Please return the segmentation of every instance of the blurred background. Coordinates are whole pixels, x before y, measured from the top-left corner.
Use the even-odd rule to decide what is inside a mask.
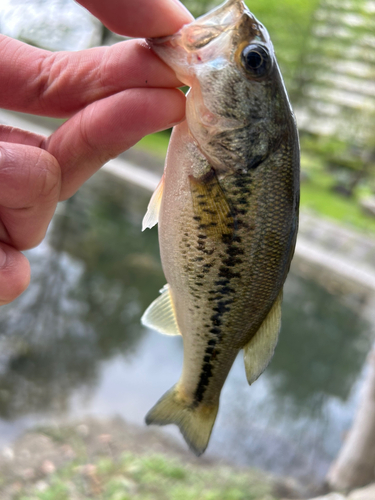
[[[375,482],[375,423],[369,410],[375,389],[372,349],[375,325],[375,0],[250,0],[247,5],[269,31],[299,125],[302,152],[301,175],[301,224],[295,257],[285,288],[282,331],[276,353],[268,369],[250,389],[247,384],[241,355],[237,359],[223,389],[220,411],[206,456],[200,463],[185,453],[182,438],[174,427],[156,431],[145,430],[143,418],[152,405],[179,377],[182,364],[182,343],[180,338],[163,337],[141,326],[140,317],[165,282],[160,263],[156,228],[141,233],[141,223],[151,193],[161,176],[170,130],[149,136],[102,169],[73,198],[59,205],[46,240],[38,247],[26,253],[32,265],[32,282],[27,292],[0,312],[0,498],[34,499],[99,498],[117,500],[153,498],[243,500],[309,497],[328,488],[349,490]],[[0,32],[36,46],[52,50],[74,50],[120,42],[125,38],[110,32],[72,0],[0,0]],[[47,134],[59,126],[60,121],[0,111],[0,122]],[[185,4],[197,17],[221,2],[185,0]],[[215,467],[224,467],[219,479]],[[264,471],[254,475],[253,467]]]

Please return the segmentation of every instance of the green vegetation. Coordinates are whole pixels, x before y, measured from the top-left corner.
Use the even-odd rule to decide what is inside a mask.
[[[360,207],[358,202],[361,197],[372,194],[370,190],[365,184],[356,189],[354,196],[350,197],[344,197],[333,190],[337,180],[335,173],[330,172],[326,169],[324,161],[321,156],[308,153],[303,153],[301,160],[302,173],[306,174],[306,178],[301,185],[301,208],[311,210],[324,217],[332,218],[342,224],[349,225],[362,231],[366,231],[375,234],[375,219],[365,214]],[[146,137],[139,142],[136,147],[144,150],[161,157],[165,157],[169,140],[169,135],[165,133],[161,132]]]
[[[375,148],[372,130],[375,117],[372,107],[364,108],[362,104],[354,105],[348,101],[330,101],[325,96],[326,91],[340,94],[342,87],[335,85],[340,79],[340,73],[335,70],[335,64],[341,66],[353,59],[348,47],[358,49],[361,61],[374,71],[372,52],[365,52],[361,48],[373,23],[373,14],[365,10],[363,0],[354,3],[351,8],[337,4],[323,3],[318,0],[285,0],[281,3],[277,0],[245,0],[249,8],[267,28],[271,36],[291,100],[295,108],[307,109],[309,116],[319,118],[321,122],[325,121],[325,111],[331,105],[339,110],[339,130],[328,136],[302,129],[302,169],[305,173],[301,191],[301,207],[312,210],[318,214],[375,234],[375,218],[364,213],[359,204],[360,198],[375,194]],[[160,157],[166,154],[168,134],[160,133],[142,140],[137,147],[146,149]],[[219,0],[182,0],[195,16],[201,15],[223,2]],[[364,20],[360,27],[347,23],[345,15],[353,11]],[[361,102],[363,90],[359,91],[353,82],[352,98]],[[346,32],[346,37],[337,38],[335,30],[340,27]],[[307,89],[314,90],[311,97]],[[349,72],[346,77],[355,78]],[[362,88],[365,80],[359,82]]]
[[[91,499],[114,500],[277,500],[272,493],[271,482],[263,474],[253,470],[239,471],[231,467],[199,466],[187,464],[161,454],[141,455],[129,451],[116,456],[97,456],[90,462],[86,448],[83,446],[83,440],[79,443],[76,434],[73,440],[67,429],[64,434],[74,450],[75,458],[48,476],[44,480],[31,485],[24,485],[23,489],[16,494],[15,500],[78,500]],[[57,443],[61,443],[62,433],[56,435]],[[53,433],[46,431],[47,436],[52,437]]]
[[[77,461],[72,463],[50,476],[47,487],[41,492],[36,488],[26,493],[19,493],[17,500],[61,500],[80,499],[125,500],[261,500],[274,500],[269,485],[260,480],[253,474],[233,472],[229,469],[210,469],[202,471],[197,468],[187,467],[178,462],[162,455],[138,456],[131,453],[124,453],[117,462],[109,458],[102,458],[90,465]]]
[[[267,28],[271,35],[278,59],[284,74],[287,85],[291,81],[299,63],[302,49],[306,45],[310,32],[310,27],[314,13],[319,4],[319,0],[285,0],[281,2],[277,0],[246,0],[245,2],[251,11]],[[181,0],[195,17],[202,15],[214,7],[223,3],[223,0]]]
[[[301,59],[310,36],[312,22],[314,13],[319,4],[319,0],[283,0],[283,2],[276,0],[246,0],[246,3],[251,11],[266,27],[270,34],[286,85],[290,94],[293,81],[296,77],[296,73],[300,70]]]
[[[165,158],[168,146],[170,134],[166,131],[160,132],[153,134],[147,135],[139,141],[135,147],[136,149],[140,149],[149,152],[158,157]]]
[[[375,234],[375,219],[365,214],[358,204],[360,197],[370,194],[369,188],[365,185],[359,186],[352,197],[344,197],[333,190],[336,185],[336,176],[331,172],[327,171],[324,163],[320,157],[303,153],[301,160],[302,172],[306,175],[306,179],[301,184],[301,208],[311,210],[324,217],[328,217],[336,220],[342,224],[349,225],[360,230],[370,232]]]
[[[182,0],[182,2],[194,16],[195,17],[199,17],[218,5],[219,5],[224,2],[220,0]]]

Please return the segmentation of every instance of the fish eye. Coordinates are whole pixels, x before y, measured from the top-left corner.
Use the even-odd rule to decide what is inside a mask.
[[[245,69],[251,76],[256,77],[261,77],[265,75],[268,71],[271,66],[272,62],[271,58],[267,50],[263,46],[255,44],[249,44],[242,52],[241,57],[243,65]]]

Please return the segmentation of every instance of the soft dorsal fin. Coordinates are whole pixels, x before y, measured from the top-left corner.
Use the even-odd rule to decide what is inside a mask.
[[[221,238],[223,235],[232,236],[234,229],[234,218],[229,203],[213,169],[201,179],[197,179],[189,175],[190,188],[192,199],[195,218],[199,223],[199,230],[213,238]]]
[[[151,228],[157,224],[158,222],[160,207],[163,194],[164,184],[164,173],[151,198],[147,208],[147,210],[142,222],[142,232],[147,228]]]
[[[281,326],[281,314],[282,292],[281,290],[270,311],[257,332],[244,348],[244,358],[246,374],[248,382],[251,385],[261,374],[265,369],[273,356]]]
[[[144,313],[141,319],[142,324],[163,334],[170,335],[180,335],[180,333],[177,322],[172,298],[170,292],[169,284],[166,284],[161,291],[161,295],[151,303]]]

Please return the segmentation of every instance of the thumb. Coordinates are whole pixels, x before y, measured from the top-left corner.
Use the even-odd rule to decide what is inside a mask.
[[[4,305],[14,300],[28,287],[30,279],[30,266],[28,261],[23,254],[12,247],[4,243],[0,243],[0,305]]]

